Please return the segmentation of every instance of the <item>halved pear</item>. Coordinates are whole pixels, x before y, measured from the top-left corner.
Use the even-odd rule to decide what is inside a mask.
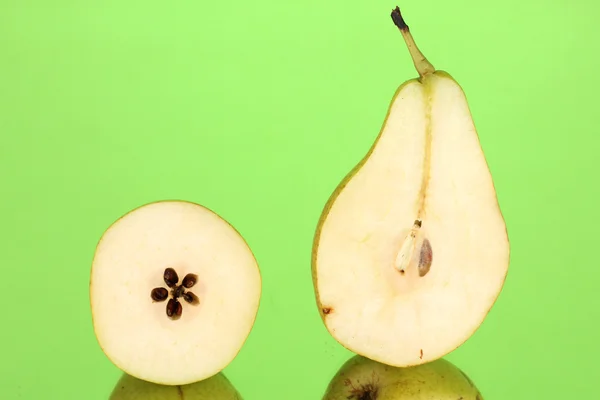
[[[90,295],[94,330],[99,344],[108,358],[124,372],[142,380],[165,385],[183,385],[207,379],[224,369],[238,354],[252,329],[258,310],[261,293],[261,275],[253,253],[243,238],[230,224],[215,213],[200,205],[183,201],[160,201],[137,208],[114,222],[101,237],[96,249],[91,270]]]
[[[124,373],[114,387],[110,395],[109,400],[211,400],[243,400],[241,395],[223,373],[218,373],[211,377],[201,381],[185,385],[167,386],[144,381]]]
[[[403,36],[420,76],[401,85],[393,98],[380,134],[369,152],[343,180],[329,199],[320,218],[314,240],[312,270],[317,303],[324,323],[331,335],[345,347],[354,352],[393,366],[416,365],[440,358],[462,344],[478,329],[501,292],[509,266],[509,240],[490,171],[483,153],[465,95],[459,85],[448,73],[436,70],[418,49],[397,7],[391,15]]]
[[[362,356],[354,355],[342,366],[331,380],[321,400],[466,400],[483,400],[481,393],[469,376],[452,363],[442,358],[423,365],[413,366],[404,368],[391,366],[371,360]]]

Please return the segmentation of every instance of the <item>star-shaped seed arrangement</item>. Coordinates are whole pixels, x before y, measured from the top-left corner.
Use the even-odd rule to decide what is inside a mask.
[[[165,283],[171,290],[161,287],[154,288],[151,292],[151,297],[154,302],[164,302],[171,294],[171,297],[167,303],[166,308],[166,314],[170,319],[175,320],[180,318],[182,314],[182,305],[179,299],[182,298],[188,303],[196,306],[199,302],[198,297],[192,292],[186,289],[192,288],[197,282],[198,276],[189,272],[184,278],[179,286],[179,276],[174,269],[169,267],[165,269],[163,277]]]

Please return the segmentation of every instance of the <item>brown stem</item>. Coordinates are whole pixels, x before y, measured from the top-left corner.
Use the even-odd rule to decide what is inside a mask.
[[[434,66],[430,63],[419,49],[416,44],[407,24],[404,19],[398,6],[391,12],[391,18],[400,31],[404,39],[416,69],[421,77],[435,72]]]

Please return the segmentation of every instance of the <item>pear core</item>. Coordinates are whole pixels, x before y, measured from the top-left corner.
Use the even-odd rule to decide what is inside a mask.
[[[90,296],[94,330],[99,344],[108,358],[123,371],[139,379],[165,385],[180,385],[203,380],[216,374],[228,365],[238,353],[252,329],[258,310],[261,292],[261,279],[259,269],[253,254],[240,234],[226,221],[210,210],[200,205],[183,201],[161,201],[142,206],[126,214],[109,227],[99,241],[93,259],[90,284]]]
[[[499,295],[505,280],[509,263],[509,242],[504,219],[500,210],[491,174],[481,147],[465,94],[457,82],[447,72],[435,70],[418,48],[396,9],[393,16],[403,35],[421,77],[401,84],[393,98],[379,136],[367,154],[336,188],[324,208],[315,233],[312,262],[312,272],[317,305],[329,333],[347,349],[392,366],[418,365],[440,358],[465,342],[480,326]]]

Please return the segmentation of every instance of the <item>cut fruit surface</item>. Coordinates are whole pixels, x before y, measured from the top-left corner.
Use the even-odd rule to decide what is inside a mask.
[[[393,366],[417,365],[442,357],[468,339],[481,324],[500,293],[509,266],[509,243],[505,223],[498,204],[496,193],[463,90],[448,73],[435,70],[416,47],[402,19],[401,30],[421,77],[401,84],[391,103],[382,129],[373,147],[336,189],[325,207],[318,225],[313,249],[312,272],[318,306],[327,329],[337,341],[354,352]],[[399,9],[394,17],[398,23]]]
[[[218,373],[234,359],[245,342],[254,324],[261,296],[261,278],[258,266],[252,252],[240,234],[226,221],[210,210],[197,204],[181,201],[163,201],[149,204],[133,210],[112,224],[103,235],[96,248],[91,271],[90,296],[94,330],[99,343],[107,357],[119,368],[132,376],[151,382],[167,385],[179,385],[200,381]]]

